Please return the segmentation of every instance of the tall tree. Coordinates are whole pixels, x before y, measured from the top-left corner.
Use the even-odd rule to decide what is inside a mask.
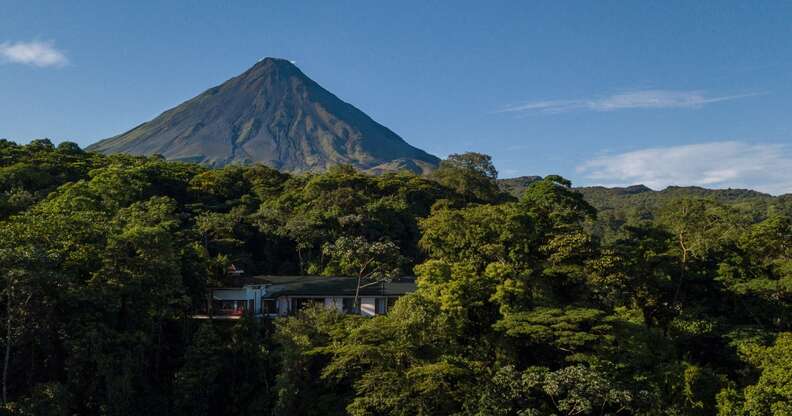
[[[497,171],[492,163],[490,156],[473,152],[459,154],[451,154],[447,159],[442,161],[437,169],[432,173],[432,177],[441,184],[450,188],[474,202],[495,202],[499,197],[501,192],[496,182],[497,176]]]
[[[660,223],[667,227],[674,237],[676,246],[675,252],[680,264],[680,274],[677,280],[673,302],[685,302],[685,286],[690,278],[690,261],[695,260],[706,260],[721,247],[736,240],[743,228],[744,223],[736,212],[723,205],[708,200],[684,198],[673,202],[664,207],[660,214]]]
[[[401,254],[397,245],[388,240],[370,242],[362,237],[341,237],[331,244],[324,244],[323,253],[331,259],[325,270],[327,274],[339,273],[344,275],[357,277],[354,301],[355,309],[360,311],[359,297],[361,289],[387,281],[399,275],[401,266],[407,261]]]
[[[43,294],[41,289],[46,283],[51,265],[46,252],[31,243],[25,229],[18,224],[0,223],[0,235],[4,236],[0,244],[0,282],[2,290],[2,301],[5,305],[3,339],[2,400],[4,405],[8,403],[9,376],[12,366],[12,357],[14,353],[14,349],[22,338],[30,334],[31,327],[38,326],[36,311],[32,304],[35,299]]]

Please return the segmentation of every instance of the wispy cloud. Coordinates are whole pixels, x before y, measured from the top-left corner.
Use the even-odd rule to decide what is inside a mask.
[[[792,146],[777,144],[753,144],[736,141],[726,141],[668,147],[650,148],[618,154],[600,156],[582,164],[577,169],[590,183],[607,186],[624,186],[636,184],[643,184],[654,189],[661,189],[673,185],[691,185],[715,188],[749,188],[772,194],[792,193]]]
[[[602,111],[613,111],[627,109],[651,109],[686,108],[691,109],[700,108],[708,104],[758,95],[757,93],[730,95],[713,96],[701,91],[647,90],[624,92],[603,97],[559,100],[534,101],[506,107],[496,111],[502,113],[529,113],[533,112],[552,113],[559,113],[578,110]]]
[[[0,61],[30,65],[40,67],[58,67],[67,64],[68,60],[63,52],[55,48],[54,42],[30,41],[32,42],[6,42],[0,43]]]

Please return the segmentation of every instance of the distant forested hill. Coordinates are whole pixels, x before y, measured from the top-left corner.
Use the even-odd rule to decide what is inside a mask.
[[[598,186],[590,187],[575,187],[575,191],[582,193],[585,200],[598,210],[598,222],[596,226],[599,233],[612,237],[626,223],[654,219],[657,213],[665,206],[677,200],[687,198],[697,198],[711,200],[731,207],[749,217],[751,221],[758,222],[775,212],[792,213],[792,193],[776,197],[749,189],[710,189],[692,186],[686,187],[672,186],[660,191],[655,191],[643,185],[636,185],[627,187],[616,187],[610,188]],[[519,198],[531,184],[541,179],[538,175],[497,180],[500,188],[512,195]]]

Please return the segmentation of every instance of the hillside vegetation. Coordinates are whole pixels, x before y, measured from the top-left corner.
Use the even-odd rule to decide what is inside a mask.
[[[728,194],[693,191],[636,192],[588,188],[578,191],[559,175],[534,179],[517,198],[501,191],[489,157],[473,153],[449,156],[430,177],[404,172],[370,176],[345,165],[321,173],[290,175],[260,165],[214,169],[150,157],[86,153],[74,144],[36,141],[24,146],[0,140],[0,337],[2,341],[2,410],[13,415],[583,415],[790,415],[792,411],[792,224],[790,199],[751,193]],[[365,319],[319,308],[277,320],[196,321],[191,313],[206,300],[206,288],[227,283],[226,268],[232,263],[250,273],[348,275],[356,261],[348,255],[382,243],[400,248],[395,269],[418,277],[418,291],[400,299],[388,315]],[[351,241],[358,250],[340,250]]]
[[[621,236],[620,232],[625,224],[657,219],[656,215],[666,206],[680,199],[704,199],[725,205],[749,217],[751,222],[759,222],[775,214],[792,215],[792,194],[787,194],[777,197],[747,189],[710,189],[692,186],[687,187],[671,186],[658,192],[642,185],[633,186],[608,188],[599,186],[591,187],[575,187],[574,190],[582,194],[585,200],[598,210],[597,220],[593,225],[593,231],[601,238],[610,241]],[[530,176],[506,179],[500,179],[496,182],[502,190],[518,198],[534,182],[543,178],[536,176]]]

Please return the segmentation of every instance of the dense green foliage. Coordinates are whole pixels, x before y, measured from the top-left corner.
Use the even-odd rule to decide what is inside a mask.
[[[322,174],[287,175],[262,166],[215,169],[151,158],[85,153],[76,146],[39,141],[23,146],[0,140],[0,338],[2,342],[2,411],[15,415],[116,415],[139,414],[210,415],[275,414],[304,415],[789,415],[792,410],[792,212],[789,197],[705,198],[695,195],[632,206],[626,202],[598,214],[589,193],[577,191],[558,175],[535,180],[516,198],[497,191],[495,169],[485,154],[454,155],[430,178],[403,172],[370,177],[342,165]],[[205,299],[207,287],[223,284],[231,262],[251,273],[350,275],[365,280],[412,273],[418,276],[418,291],[399,300],[388,315],[365,319],[319,308],[277,320],[198,321],[190,315]]]
[[[681,199],[706,199],[728,206],[742,213],[756,223],[774,214],[792,215],[792,193],[776,197],[752,190],[740,189],[709,189],[692,186],[684,187],[672,186],[660,191],[654,191],[643,185],[634,186],[609,188],[601,187],[583,187],[575,188],[598,212],[598,220],[592,226],[592,232],[604,240],[610,242],[623,235],[623,226],[627,224],[654,219],[663,207]],[[499,186],[504,191],[519,198],[532,183],[543,178],[535,176],[496,180]]]

